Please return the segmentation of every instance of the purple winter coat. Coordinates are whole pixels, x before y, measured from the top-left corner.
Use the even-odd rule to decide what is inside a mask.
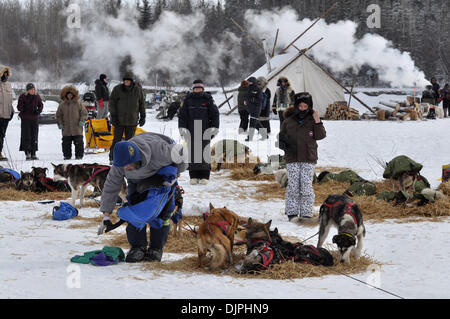
[[[27,93],[23,93],[19,98],[17,107],[20,112],[19,117],[24,120],[38,120],[39,116],[43,109],[43,104],[39,94],[33,95]]]

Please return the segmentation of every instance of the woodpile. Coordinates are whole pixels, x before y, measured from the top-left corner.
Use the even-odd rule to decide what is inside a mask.
[[[376,119],[384,121],[385,120],[399,120],[404,121],[409,119],[413,121],[417,121],[419,119],[423,119],[423,110],[418,103],[414,103],[414,99],[408,99],[408,102],[399,102],[395,104],[386,102],[380,102],[380,104],[390,109],[375,107],[376,113]],[[373,119],[373,116],[363,115],[363,118],[368,119]]]
[[[336,102],[328,106],[325,116],[325,120],[360,120],[360,115],[358,111],[354,109],[349,107],[346,102]]]

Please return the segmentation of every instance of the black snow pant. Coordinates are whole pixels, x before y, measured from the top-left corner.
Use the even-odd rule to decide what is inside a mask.
[[[260,122],[263,127],[264,128],[266,129],[268,134],[272,133],[271,132],[271,129],[270,120],[263,120],[265,121],[260,121]]]
[[[136,248],[143,247],[147,248],[148,244],[147,235],[147,225],[141,230],[129,223],[126,229],[127,237],[128,241],[132,248]],[[162,251],[168,239],[170,228],[170,224],[164,226],[160,229],[150,227],[150,241],[149,250],[160,250]],[[131,205],[135,205],[148,197],[136,192],[138,184],[130,182],[128,184],[128,195]],[[160,177],[156,175],[140,182],[147,184],[145,185],[157,187],[163,183],[159,179]],[[161,217],[167,215],[171,201],[169,200],[160,214]]]
[[[10,119],[6,119],[0,118],[0,154],[3,150],[4,140],[6,135],[6,131],[8,127]]]
[[[21,142],[19,150],[28,153],[35,154],[38,149],[38,140],[39,126],[37,120],[33,120],[21,119]]]
[[[190,179],[197,179],[201,180],[204,179],[209,180],[210,178],[210,170],[189,170],[189,173]]]
[[[247,132],[249,125],[249,114],[247,110],[241,110],[239,111],[240,119],[240,125],[239,127],[241,131],[246,132]]]
[[[84,155],[84,145],[83,136],[81,135],[77,135],[75,136],[63,136],[62,141],[62,147],[64,159],[71,159],[72,155],[72,142],[74,143],[75,147],[75,157],[78,159],[82,159]]]
[[[450,116],[449,111],[450,113],[450,100],[444,100],[443,103],[444,117],[448,117]]]
[[[125,140],[127,141],[135,136],[137,126],[116,126],[118,127],[114,127],[114,138],[110,149],[109,158],[112,162],[113,158],[114,146],[123,139],[123,135],[125,134]]]
[[[284,111],[279,111],[278,113],[280,121],[280,130],[281,128],[281,127],[285,119],[284,116]]]
[[[140,230],[134,226],[130,222],[126,229],[127,237],[128,241],[132,248],[145,247],[146,249],[148,245],[147,236],[147,226]],[[150,227],[150,242],[149,249],[154,250],[162,250],[167,242],[170,229],[170,226],[164,226],[160,229]]]
[[[252,141],[256,130],[264,137],[267,137],[267,130],[266,130],[258,119],[251,117],[250,118],[249,140]]]

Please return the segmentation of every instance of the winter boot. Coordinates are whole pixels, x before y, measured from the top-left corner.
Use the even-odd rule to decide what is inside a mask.
[[[158,249],[150,249],[150,247],[145,255],[145,261],[154,262],[161,262],[162,256],[162,250]]]
[[[31,152],[31,160],[37,160],[40,158],[37,157],[35,152]]]
[[[136,263],[144,261],[146,253],[146,247],[133,247],[128,253],[125,260],[128,263]]]
[[[208,185],[209,184],[209,180],[207,179],[201,179],[199,182],[200,185]]]
[[[28,161],[32,159],[31,154],[30,152],[25,152],[27,162]]]
[[[190,180],[190,184],[193,185],[198,185],[199,183],[199,179],[194,178]]]

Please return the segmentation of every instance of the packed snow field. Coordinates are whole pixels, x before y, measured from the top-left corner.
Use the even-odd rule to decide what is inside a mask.
[[[237,278],[225,275],[220,277],[192,272],[192,274],[148,270],[141,265],[121,263],[115,266],[99,267],[71,263],[70,258],[88,251],[99,249],[108,244],[108,235],[97,237],[97,226],[76,228],[85,221],[75,219],[59,222],[51,220],[52,205],[46,205],[26,201],[16,202],[1,202],[0,211],[0,270],[0,298],[105,298],[105,292],[109,298],[166,298],[197,299],[238,298],[242,299],[339,298],[394,298],[394,296],[338,274],[315,278],[291,280],[287,281]],[[367,233],[363,253],[380,263],[381,267],[369,267],[366,272],[353,275],[353,277],[405,298],[449,298],[450,271],[447,266],[450,261],[450,219],[443,219],[438,222],[397,223],[393,220],[380,223],[365,222]],[[432,121],[406,122],[324,122],[328,137],[319,143],[319,166],[351,168],[368,180],[381,180],[383,169],[377,160],[388,161],[399,155],[406,155],[424,165],[422,173],[434,187],[438,187],[442,164],[448,164],[450,157],[448,142],[449,119]],[[253,217],[263,221],[273,220],[272,225],[285,235],[308,239],[317,229],[305,229],[289,222],[283,214],[284,200],[259,201],[239,197],[241,191],[254,192],[253,182],[232,181],[214,173],[208,186],[191,186],[187,171],[180,176],[180,184],[184,189],[185,215],[201,215],[211,202],[217,207],[226,206],[243,217]],[[55,125],[40,126],[38,161],[26,163],[24,154],[19,152],[20,122],[16,115],[7,131],[7,155],[13,159],[13,169],[27,171],[33,166],[48,167],[52,178],[53,172],[51,164],[62,163],[61,134]],[[145,130],[169,135],[180,142],[176,121],[162,122],[155,119],[155,113],[149,110]],[[253,142],[249,144],[253,152],[263,160],[269,155],[281,153],[275,146],[279,123],[274,119],[271,123],[273,130],[269,142]],[[230,116],[222,114],[220,138],[234,138],[244,143],[245,135],[236,135],[239,119],[237,113]],[[86,155],[82,162],[108,164],[108,154]],[[79,215],[90,218],[101,213],[96,208],[82,208]],[[184,254],[164,253],[163,263],[183,258]],[[313,238],[307,243],[315,245],[317,239]],[[331,244],[333,229],[326,243]],[[228,106],[223,106],[222,113],[228,111]],[[45,107],[54,108],[49,101]],[[115,231],[125,232],[123,227]],[[216,98],[219,105],[221,97]]]

